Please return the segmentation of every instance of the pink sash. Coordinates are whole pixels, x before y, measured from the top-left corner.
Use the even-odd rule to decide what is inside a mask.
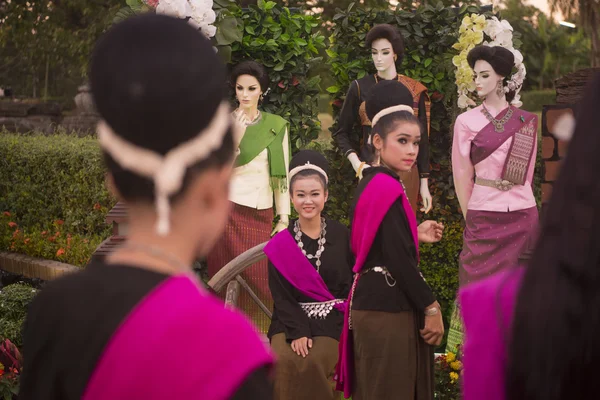
[[[335,300],[335,298],[330,292],[321,276],[307,259],[299,248],[287,228],[273,237],[265,247],[264,252],[275,267],[283,276],[292,285],[305,295],[319,302]],[[340,303],[333,306],[341,312],[344,312],[346,308],[345,303]]]

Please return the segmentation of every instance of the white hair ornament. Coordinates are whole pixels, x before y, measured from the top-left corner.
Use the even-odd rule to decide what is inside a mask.
[[[101,146],[121,167],[146,178],[153,180],[155,187],[155,204],[157,215],[156,231],[161,236],[166,236],[170,230],[170,208],[169,197],[178,192],[181,188],[187,168],[205,159],[222,145],[223,139],[230,126],[236,131],[242,128],[231,118],[229,105],[223,101],[218,108],[209,125],[196,136],[172,149],[164,156],[151,150],[141,147],[129,142],[117,135],[105,121],[99,121],[97,128],[98,137]]]

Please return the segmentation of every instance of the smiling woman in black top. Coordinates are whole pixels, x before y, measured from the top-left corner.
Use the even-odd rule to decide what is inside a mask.
[[[321,215],[327,196],[327,161],[320,153],[304,150],[295,155],[290,164],[290,189],[292,201],[299,218],[291,223],[289,228],[275,236],[265,248],[265,252],[269,258],[269,283],[274,301],[274,311],[268,335],[278,360],[275,377],[275,399],[287,400],[306,399],[324,400],[338,398],[334,391],[333,375],[338,355],[338,343],[343,323],[343,313],[351,282],[353,260],[349,247],[349,232],[345,226]]]

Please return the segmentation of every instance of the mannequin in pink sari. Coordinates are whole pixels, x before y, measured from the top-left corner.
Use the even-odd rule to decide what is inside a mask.
[[[497,46],[491,47],[482,45],[474,48],[468,55],[469,64],[473,70],[478,96],[485,99],[482,104],[458,116],[455,124],[452,154],[452,164],[455,189],[466,223],[463,246],[459,261],[459,278],[461,286],[484,278],[515,264],[537,223],[538,213],[532,187],[537,145],[537,115],[516,108],[510,103],[516,92],[507,88],[505,82],[514,66],[514,57],[510,50]]]

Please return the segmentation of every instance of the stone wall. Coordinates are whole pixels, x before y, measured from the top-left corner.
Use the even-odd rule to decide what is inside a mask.
[[[592,80],[595,74],[600,73],[600,68],[589,68],[573,72],[557,80],[555,84],[557,94],[556,105],[548,106],[544,106],[542,116],[542,147],[543,169],[542,198],[542,203],[546,203],[551,196],[553,184],[558,176],[561,162],[565,158],[568,147],[568,143],[555,137],[555,125],[559,118],[566,113],[576,117],[577,105],[582,98],[587,84]]]
[[[560,166],[562,160],[566,155],[568,143],[562,140],[557,139],[554,135],[555,129],[555,125],[559,118],[565,114],[575,115],[575,106],[571,105],[554,105],[552,106],[544,106],[542,116],[542,147],[543,169],[542,192],[542,204],[547,203],[551,195],[553,184],[558,176]]]
[[[40,132],[46,134],[52,134],[58,131],[63,131],[69,133],[75,133],[79,135],[88,135],[94,132],[98,117],[94,114],[62,109],[58,103],[27,99],[2,99],[0,102],[0,131],[3,128],[9,132],[18,133],[25,133],[33,131]]]

